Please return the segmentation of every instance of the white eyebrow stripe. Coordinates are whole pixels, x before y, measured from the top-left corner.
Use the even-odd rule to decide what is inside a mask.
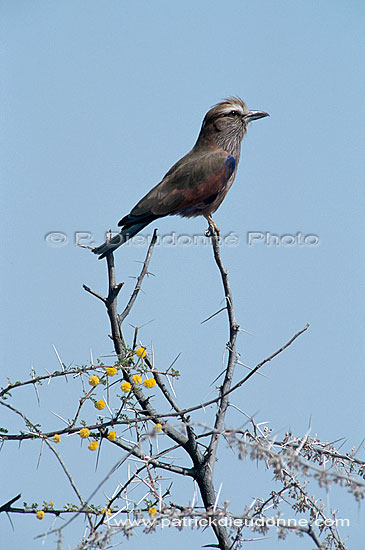
[[[237,104],[228,104],[230,105],[225,105],[223,109],[221,110],[225,113],[228,112],[230,112],[233,110],[235,110],[243,114],[243,110],[241,105]]]

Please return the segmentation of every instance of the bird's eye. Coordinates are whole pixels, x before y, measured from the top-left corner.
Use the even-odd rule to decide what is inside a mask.
[[[223,117],[240,116],[241,116],[241,112],[237,110],[234,110],[227,112],[222,115]]]

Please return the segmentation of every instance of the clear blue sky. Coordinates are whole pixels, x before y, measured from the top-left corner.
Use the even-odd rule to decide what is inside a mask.
[[[363,178],[364,80],[363,3],[359,1],[231,1],[223,2],[21,1],[2,0],[0,9],[2,44],[2,77],[1,172],[5,210],[1,216],[2,249],[2,381],[28,378],[32,364],[39,374],[59,367],[51,345],[55,344],[65,364],[85,364],[91,355],[99,357],[112,352],[103,305],[82,290],[82,282],[103,293],[106,286],[105,265],[88,252],[73,245],[74,232],[90,232],[97,244],[103,237],[194,143],[204,114],[211,105],[227,95],[240,95],[252,109],[267,110],[272,117],[253,123],[245,139],[237,179],[215,218],[224,235],[231,232],[239,237],[239,246],[221,249],[230,274],[238,321],[250,334],[241,335],[238,346],[243,362],[253,366],[288,340],[309,321],[311,329],[264,371],[268,378],[256,377],[236,394],[235,404],[281,434],[290,427],[298,436],[304,434],[311,417],[312,433],[327,441],[346,438],[346,451],[363,440],[363,278],[362,245],[364,230]],[[202,326],[200,322],[221,307],[222,289],[209,247],[158,246],[153,254],[150,277],[129,319],[132,325],[146,325],[139,333],[144,345],[153,346],[157,364],[165,369],[180,351],[178,393],[180,403],[192,406],[211,391],[210,383],[221,370],[227,331],[224,313]],[[21,491],[27,503],[53,499],[58,507],[75,500],[51,455],[44,449],[40,467],[36,470],[39,445],[26,441],[19,450],[14,442],[2,447],[2,501]],[[230,500],[234,511],[255,496],[265,496],[270,490],[271,474],[251,464],[242,464],[222,447],[216,482],[223,482],[222,500]],[[50,430],[63,425],[48,409],[70,418],[75,412],[79,387],[56,383],[41,389],[41,409],[32,388],[14,394],[14,403]],[[63,454],[85,496],[99,475],[115,462],[118,455],[104,456],[97,475],[89,454],[70,438]],[[23,549],[25,531],[29,550],[40,548],[40,542],[31,540],[45,525],[32,518],[14,517],[15,531],[4,514],[0,518],[0,536],[4,547]],[[126,246],[116,252],[118,279],[125,281],[120,304],[126,303],[146,247]],[[319,237],[318,246],[247,244],[248,231],[282,235],[311,234]],[[360,515],[354,502],[343,492],[330,491],[327,503],[351,516],[351,546],[360,545]],[[160,233],[202,234],[206,221],[166,218],[157,224]],[[192,532],[154,534],[149,543],[179,549],[194,541]],[[249,548],[311,548],[311,541],[295,538],[279,543],[274,539],[245,545]],[[66,246],[49,246],[44,235],[58,230],[70,239]],[[19,431],[24,426],[1,409],[1,423]],[[198,533],[195,545],[212,543],[212,534]],[[231,411],[226,423],[237,426],[243,418]],[[143,541],[141,534],[127,545],[132,550],[139,548]],[[70,545],[78,535],[69,529]],[[126,335],[130,341],[133,329],[127,327]]]

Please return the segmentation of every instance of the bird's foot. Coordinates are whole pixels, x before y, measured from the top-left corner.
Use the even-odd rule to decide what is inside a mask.
[[[207,221],[209,226],[205,233],[206,236],[210,237],[215,235],[215,237],[216,235],[219,241],[220,239],[220,229],[211,217],[212,216],[206,216]]]

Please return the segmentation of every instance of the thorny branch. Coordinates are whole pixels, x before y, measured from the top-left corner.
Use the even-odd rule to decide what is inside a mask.
[[[154,377],[161,391],[176,413],[184,423],[188,438],[186,438],[179,433],[154,410],[140,388],[135,387],[128,371],[123,370],[123,378],[131,384],[135,396],[141,408],[141,413],[146,415],[156,423],[162,423],[164,433],[183,448],[191,458],[193,465],[193,476],[199,486],[201,497],[208,512],[216,506],[216,493],[213,480],[213,473],[220,432],[223,430],[224,422],[228,406],[228,394],[230,394],[236,360],[236,343],[239,327],[235,318],[232,293],[229,284],[228,273],[223,264],[220,253],[219,236],[215,233],[214,226],[210,224],[210,231],[215,261],[220,272],[225,295],[229,324],[228,361],[219,397],[212,402],[218,401],[218,407],[213,431],[207,451],[203,455],[199,448],[195,433],[190,423],[185,417],[186,412],[181,410],[175,399],[169,391],[158,374],[154,373]],[[118,316],[117,311],[117,296],[119,291],[114,293],[112,289],[121,289],[116,283],[113,252],[107,256],[109,288],[108,298],[103,301],[106,307],[110,321],[114,346],[117,356],[121,358],[125,349],[125,344],[122,337],[121,324],[130,311],[141,287],[142,281],[147,272],[152,250],[157,237],[155,232],[152,240],[140,275],[137,280],[136,286],[129,301],[122,314]],[[222,550],[229,550],[233,545],[226,528],[220,525],[213,525],[213,529],[217,538],[219,546]],[[264,363],[264,362],[251,372],[251,377]],[[154,372],[152,364],[147,360],[148,367]],[[276,354],[266,360],[269,361],[282,350],[279,350]]]
[[[118,317],[119,323],[122,324],[130,312],[141,289],[142,282],[146,274],[148,274],[148,268],[154,247],[156,243],[157,239],[157,229],[155,229],[148,250],[141,272],[137,279],[135,287],[129,300],[122,313]]]
[[[229,341],[227,345],[228,351],[228,362],[223,383],[220,389],[220,398],[214,426],[215,433],[212,435],[207,454],[208,463],[212,472],[213,470],[216,457],[219,435],[223,428],[226,413],[228,405],[228,395],[230,391],[236,362],[236,343],[239,326],[236,321],[233,303],[233,299],[228,278],[228,272],[224,266],[221,258],[219,240],[217,235],[215,234],[213,225],[210,222],[210,228],[214,257],[221,275],[224,290],[229,322]]]
[[[164,376],[168,377],[168,371],[157,370],[148,355],[142,360],[173,412],[161,413],[154,408],[139,385],[133,382],[133,355],[137,334],[135,333],[132,352],[127,346],[122,333],[122,324],[130,312],[140,292],[143,279],[147,274],[157,235],[155,231],[131,296],[121,314],[117,313],[117,300],[124,283],[117,283],[113,254],[107,255],[108,293],[105,298],[84,284],[84,290],[105,304],[111,327],[111,335],[118,360],[117,364],[123,378],[131,387],[130,396],[122,397],[120,409],[109,418],[87,426],[101,441],[107,437],[108,428],[123,425],[136,435],[130,439],[120,436],[109,442],[126,453],[98,485],[87,500],[83,499],[61,458],[48,440],[58,434],[72,434],[80,431],[80,426],[76,426],[81,409],[86,401],[92,398],[94,390],[84,391],[75,415],[63,430],[44,433],[21,412],[4,400],[11,398],[11,390],[30,384],[34,385],[70,374],[81,377],[90,371],[102,372],[100,366],[69,368],[43,376],[33,376],[29,381],[10,383],[0,390],[0,404],[20,416],[29,430],[19,434],[0,434],[2,441],[30,439],[42,439],[54,453],[79,499],[81,505],[78,509],[68,510],[50,509],[45,512],[57,516],[63,513],[85,514],[89,522],[89,533],[77,549],[88,550],[97,546],[104,548],[110,541],[110,530],[100,531],[108,516],[89,505],[91,500],[108,479],[127,459],[139,462],[140,466],[109,498],[108,506],[113,506],[144,471],[147,475],[144,480],[152,500],[159,508],[155,521],[165,518],[179,519],[192,517],[216,519],[226,517],[248,520],[257,517],[265,519],[265,513],[280,502],[290,503],[294,511],[309,511],[311,521],[316,517],[327,519],[322,507],[308,495],[305,485],[299,479],[298,474],[316,479],[321,487],[334,482],[349,487],[357,500],[363,497],[364,483],[355,480],[354,475],[364,476],[365,463],[353,453],[348,455],[340,454],[335,447],[310,438],[294,438],[288,433],[283,441],[273,441],[251,420],[255,430],[231,430],[224,427],[230,396],[265,365],[285,350],[309,328],[308,324],[279,349],[256,365],[246,376],[233,385],[234,368],[237,363],[236,343],[239,327],[235,317],[232,294],[226,269],[221,259],[219,239],[211,225],[210,230],[214,259],[221,277],[225,298],[225,305],[220,311],[227,310],[229,327],[228,356],[222,384],[216,397],[198,405],[183,408],[164,382]],[[213,476],[219,440],[222,435],[232,448],[236,447],[240,457],[248,455],[252,460],[261,460],[274,471],[274,477],[283,487],[264,500],[258,500],[240,516],[229,512],[227,503],[219,506],[219,493],[215,489]],[[193,504],[189,507],[164,504],[163,500],[171,488],[163,492],[155,473],[156,469],[195,479],[205,509]],[[325,527],[318,535],[311,522],[305,527],[282,526],[279,537],[285,529],[307,534],[319,549],[331,548],[333,542],[339,550],[345,548],[336,529],[329,526],[327,539],[322,540]],[[212,527],[218,542],[209,546],[227,550],[239,548],[243,540],[241,527],[230,532],[225,525],[212,522]],[[196,434],[203,424],[192,422],[189,415],[212,404],[217,405],[213,427],[204,426],[204,432]],[[161,450],[153,450],[153,437],[147,423],[157,426],[173,444]],[[33,509],[16,508],[12,504],[21,497],[18,495],[0,507],[0,511],[19,513],[34,513]],[[182,448],[189,463],[181,466],[170,460],[169,452]],[[331,459],[335,472],[317,467]],[[134,508],[135,514],[142,514],[147,504]],[[132,528],[126,527],[119,530],[129,537]],[[128,507],[120,509],[117,513],[131,514]],[[259,534],[266,535],[268,527],[264,524]],[[59,534],[59,548],[61,548],[61,529],[55,529]],[[203,445],[202,438],[209,438],[207,445]],[[155,528],[153,522],[146,532]],[[177,427],[171,423],[173,419],[178,423]],[[149,452],[145,447],[149,442]],[[132,410],[135,416],[128,415]]]

